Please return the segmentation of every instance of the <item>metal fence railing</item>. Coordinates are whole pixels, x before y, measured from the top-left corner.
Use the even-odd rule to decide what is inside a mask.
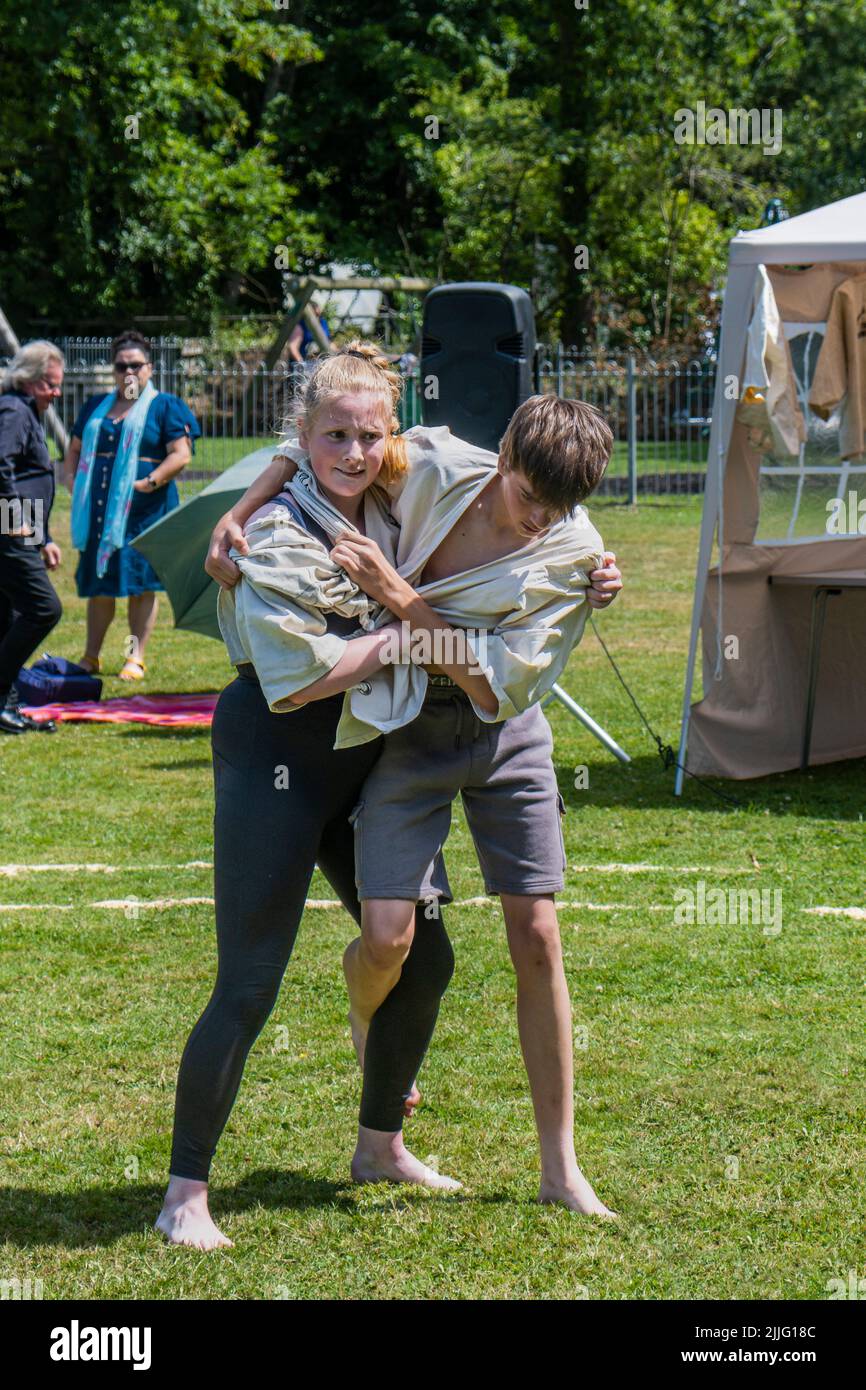
[[[588,400],[602,409],[616,437],[613,458],[599,492],[635,500],[641,494],[702,491],[716,364],[710,359],[656,361],[630,353],[592,357],[565,346],[539,343],[534,362],[535,390]],[[281,362],[271,369],[252,353],[228,361],[211,351],[206,343],[185,346],[178,338],[153,339],[154,386],[184,399],[203,428],[192,462],[180,477],[181,496],[189,496],[247,454],[274,441],[285,425],[305,369],[302,365]],[[68,431],[87,397],[114,388],[109,338],[58,338],[67,361],[62,398],[56,409]],[[421,370],[416,359],[404,359],[406,385],[399,418],[404,429],[423,420]]]
[[[639,493],[702,492],[715,380],[715,362],[709,358],[659,361],[629,353],[595,358],[557,344],[553,348],[539,343],[535,364],[536,390],[587,400],[603,411],[615,436],[614,454],[599,492],[636,498]]]
[[[205,343],[200,351],[184,354],[179,339],[157,338],[152,340],[153,382],[158,389],[182,398],[197,418],[203,434],[195,445],[194,458],[177,480],[182,499],[192,495],[240,459],[259,448],[272,444],[287,426],[298,389],[306,378],[305,366],[291,362],[268,367],[261,359],[241,357],[228,361],[211,353]],[[110,338],[58,338],[58,344],[67,359],[61,398],[56,408],[64,427],[70,431],[83,404],[90,396],[114,389],[115,384],[110,357]],[[421,421],[420,397],[414,375],[406,377],[406,389],[400,421],[404,429]]]

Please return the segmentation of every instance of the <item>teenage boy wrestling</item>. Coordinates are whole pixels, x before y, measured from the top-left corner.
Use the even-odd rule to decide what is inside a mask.
[[[591,1214],[609,1215],[579,1170],[574,1152],[571,1021],[554,900],[562,886],[565,861],[550,731],[537,703],[557,680],[586,623],[589,577],[604,564],[603,544],[580,504],[597,485],[609,458],[613,437],[599,412],[581,402],[536,396],[518,408],[503,439],[498,457],[455,438],[447,429],[416,428],[405,435],[412,467],[391,495],[391,509],[401,528],[395,568],[371,539],[352,531],[338,537],[331,554],[357,584],[406,625],[414,648],[423,633],[429,638],[425,666],[386,666],[347,694],[337,748],[388,734],[353,815],[359,895],[363,905],[363,936],[347,948],[345,966],[359,1055],[369,1021],[397,980],[412,941],[416,902],[450,901],[448,892],[433,886],[432,870],[448,832],[451,802],[460,790],[488,892],[500,896],[518,984],[518,1022],[540,1139],[542,1175],[539,1197]],[[373,1113],[363,1100],[353,1172],[359,1180],[412,1180],[401,1136],[403,1095]],[[232,543],[245,552],[239,522],[287,479],[293,467],[276,459],[215,533],[209,572],[227,582],[226,553]],[[361,442],[344,429],[347,456],[362,452]],[[302,692],[304,700],[318,698],[312,686]],[[618,574],[605,582],[618,589]]]

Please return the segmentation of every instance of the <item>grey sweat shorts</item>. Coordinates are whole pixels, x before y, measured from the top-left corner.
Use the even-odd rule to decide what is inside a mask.
[[[459,791],[488,894],[541,895],[562,890],[566,863],[562,827],[565,810],[552,763],[552,733],[539,705],[498,724],[479,720],[465,694],[456,685],[430,685],[421,713],[412,723],[386,736],[382,753],[364,783],[360,800],[351,813],[354,835],[357,888],[360,899],[379,898],[454,901],[441,853],[450,828],[452,802]]]

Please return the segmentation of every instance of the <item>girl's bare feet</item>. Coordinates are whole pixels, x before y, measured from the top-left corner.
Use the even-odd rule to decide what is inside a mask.
[[[155,1223],[155,1229],[159,1230],[170,1243],[189,1246],[204,1251],[222,1247],[231,1247],[234,1243],[220,1231],[210,1215],[208,1205],[208,1186],[205,1182],[182,1178],[171,1175],[162,1210]]]
[[[358,1141],[351,1165],[352,1180],[358,1183],[372,1183],[386,1181],[418,1185],[438,1190],[452,1192],[460,1190],[463,1186],[460,1182],[437,1172],[420,1161],[405,1148],[401,1132],[382,1132],[359,1126]]]

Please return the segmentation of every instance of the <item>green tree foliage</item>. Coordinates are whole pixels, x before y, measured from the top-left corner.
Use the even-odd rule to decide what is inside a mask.
[[[0,196],[6,252],[1,270],[5,303],[26,316],[61,313],[74,317],[170,313],[206,314],[224,295],[233,275],[253,274],[272,260],[274,245],[290,237],[309,254],[323,253],[314,217],[304,214],[276,158],[274,137],[261,128],[262,93],[275,64],[317,62],[322,55],[305,32],[274,21],[256,0],[152,0],[145,5],[107,5],[90,0],[25,8],[5,0]]]
[[[540,331],[572,342],[701,347],[712,334],[730,235],[758,222],[770,196],[779,196],[791,213],[866,189],[866,0],[715,0],[544,0],[529,6],[513,0],[413,0],[402,6],[371,0],[362,7],[339,0],[317,9],[307,0],[154,0],[146,6],[51,0],[39,11],[0,0],[4,32],[0,126],[0,223],[6,248],[0,268],[0,300],[11,317],[122,318],[146,313],[184,314],[204,326],[228,308],[278,311],[283,293],[276,249],[285,245],[291,270],[319,270],[337,259],[377,272],[512,281],[533,291]],[[776,155],[749,144],[677,143],[675,114],[701,101],[708,107],[782,110],[784,142]]]

